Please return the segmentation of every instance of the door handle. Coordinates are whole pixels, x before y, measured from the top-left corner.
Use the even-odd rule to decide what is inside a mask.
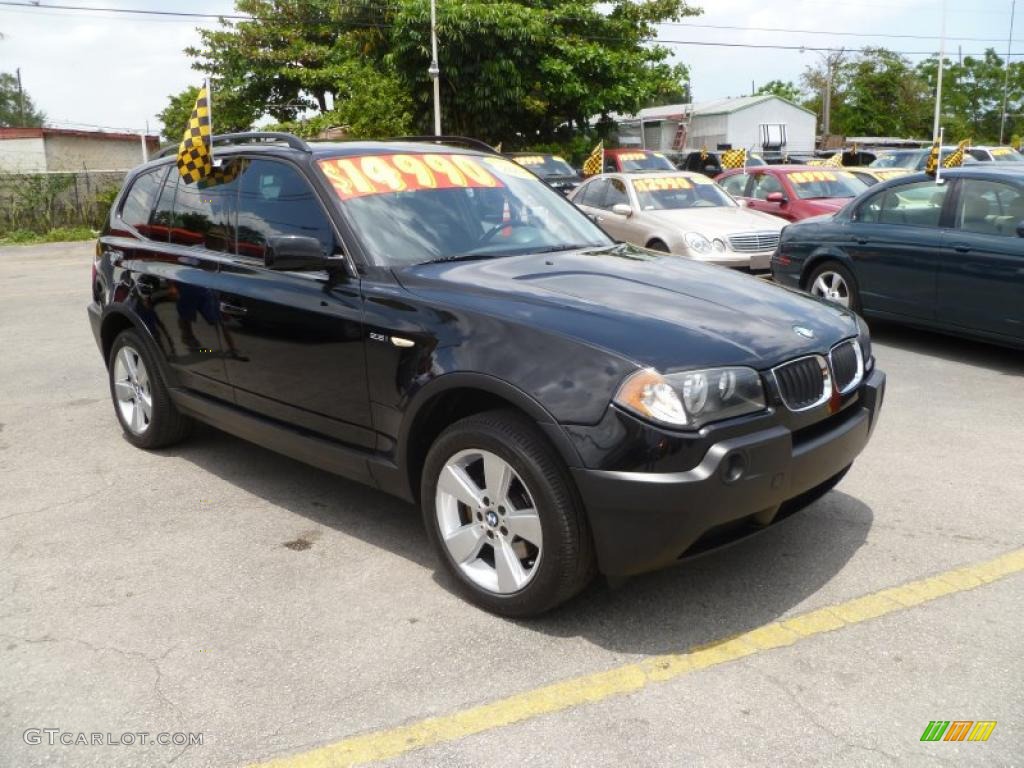
[[[606,217],[600,216],[595,216],[594,218],[595,222],[599,223],[604,221]]]
[[[247,315],[247,309],[244,307],[236,305],[223,301],[219,303],[220,314],[235,317],[241,317]]]
[[[971,249],[969,245],[958,243],[953,245],[954,250],[959,253],[968,253]]]
[[[862,237],[856,237],[855,239],[857,244],[861,245],[865,245],[869,242],[868,238]]]

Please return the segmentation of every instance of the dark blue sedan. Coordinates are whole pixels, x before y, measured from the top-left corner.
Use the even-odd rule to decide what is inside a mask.
[[[972,166],[944,171],[939,182],[924,174],[903,177],[872,187],[838,213],[806,220],[786,227],[771,263],[774,280],[848,307],[864,315],[986,340],[1015,347],[1024,347],[1024,174],[1017,169]]]

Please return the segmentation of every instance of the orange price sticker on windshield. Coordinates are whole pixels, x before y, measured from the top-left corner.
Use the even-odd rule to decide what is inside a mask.
[[[808,171],[804,172],[795,172],[788,175],[791,182],[796,184],[809,183],[817,181],[836,181],[837,177],[835,173],[828,171]],[[850,174],[844,173],[844,177],[850,176]]]
[[[545,162],[543,156],[521,156],[514,158],[515,161],[524,166],[541,165]]]
[[[340,199],[344,200],[371,195],[435,189],[504,187],[503,183],[489,171],[474,157],[455,154],[395,154],[342,157],[320,160],[318,164]]]
[[[619,160],[624,161],[642,160],[647,157],[646,153],[641,151],[636,152],[630,152],[620,153],[618,156]]]
[[[639,192],[652,192],[662,190],[668,190],[691,189],[693,185],[690,179],[680,176],[666,176],[662,177],[652,177],[633,180],[634,188]]]

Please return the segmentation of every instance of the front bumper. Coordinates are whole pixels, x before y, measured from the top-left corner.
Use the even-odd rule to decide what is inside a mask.
[[[766,271],[770,269],[773,252],[769,251],[757,253],[737,253],[728,251],[719,253],[704,254],[695,256],[690,254],[689,258],[705,263],[734,268],[747,269],[754,271]]]
[[[876,368],[861,386],[859,402],[815,428],[794,433],[780,425],[714,443],[694,469],[676,473],[625,472],[574,468],[572,472],[588,514],[595,541],[600,569],[608,575],[623,576],[661,568],[676,561],[708,534],[738,520],[768,524],[782,505],[822,486],[849,466],[864,448],[873,432],[884,395],[885,375]]]

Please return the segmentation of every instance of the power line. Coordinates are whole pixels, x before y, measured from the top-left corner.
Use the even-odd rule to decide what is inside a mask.
[[[198,12],[83,6],[60,4],[37,5],[33,3],[14,0],[0,0],[0,6],[43,11],[47,10],[117,14],[139,16],[145,18],[171,18],[187,20],[210,19],[237,21],[265,21],[272,20],[321,22],[341,26],[384,29],[393,28],[393,24],[339,20],[330,20],[307,18],[293,18],[285,16],[259,17],[241,14],[215,14]],[[753,49],[837,52],[846,49],[830,46],[789,44],[749,43],[700,40],[683,40],[659,38],[651,38],[642,42],[661,44]],[[762,32],[798,32],[811,33],[811,30],[786,30],[779,28],[742,27],[727,25],[699,25],[682,22],[666,22],[665,24]],[[580,39],[611,42],[618,41],[623,38],[608,36],[576,35]],[[937,51],[897,51],[891,51],[899,55],[912,56],[937,56]],[[930,36],[871,35],[864,33],[863,37],[907,37],[913,39],[937,39]],[[585,20],[581,17],[563,17],[553,16],[553,19]],[[376,6],[375,10],[389,10],[397,6]],[[962,55],[983,56],[985,52],[967,52]],[[1010,52],[1009,56],[1022,56],[1024,52]],[[976,37],[974,41],[985,41]],[[813,32],[817,34],[829,34],[822,32]],[[967,41],[972,38],[959,38]]]
[[[697,23],[685,22],[658,22],[658,26],[664,26],[737,31],[806,34],[812,34],[828,36],[843,36],[898,39],[931,40],[939,40],[940,36],[932,35],[854,32],[825,30],[795,29],[768,27],[755,27],[732,25]],[[947,37],[947,41],[951,40],[969,42],[1003,42],[1003,38],[959,37],[955,38]]]

